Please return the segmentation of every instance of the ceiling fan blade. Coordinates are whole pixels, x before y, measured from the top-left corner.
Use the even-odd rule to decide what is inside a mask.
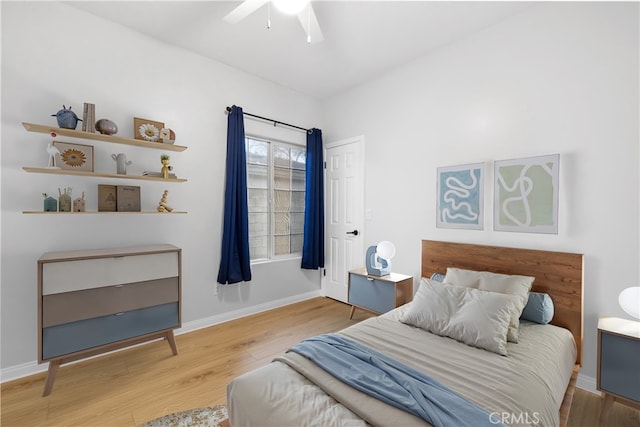
[[[246,0],[234,9],[223,18],[225,21],[234,24],[238,22],[254,12],[263,5],[267,3],[268,0]]]
[[[314,11],[310,2],[297,16],[304,30],[307,35],[309,42],[313,44],[320,42],[324,40],[324,38],[317,19]]]

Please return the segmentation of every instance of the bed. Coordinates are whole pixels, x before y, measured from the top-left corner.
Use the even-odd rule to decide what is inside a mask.
[[[356,342],[427,375],[490,414],[490,424],[517,425],[566,425],[578,371],[581,363],[583,324],[582,315],[583,255],[570,253],[423,240],[421,276],[427,278],[456,269],[535,277],[529,292],[548,294],[553,302],[554,314],[550,324],[539,324],[522,320],[518,327],[518,343],[506,342],[506,356],[439,335],[404,322],[416,308],[424,288],[442,289],[423,279],[414,301],[380,316],[368,319],[339,332],[336,336]],[[234,379],[227,387],[227,402],[231,426],[298,426],[433,425],[423,419],[361,392],[337,379],[309,359],[294,351],[290,351],[265,366]]]

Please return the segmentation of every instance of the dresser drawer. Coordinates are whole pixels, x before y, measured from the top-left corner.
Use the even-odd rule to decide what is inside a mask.
[[[47,327],[97,317],[159,305],[179,301],[179,277],[168,278],[128,284],[103,287],[78,291],[44,295],[42,303],[42,327]]]
[[[384,313],[395,308],[395,287],[393,283],[367,277],[355,274],[350,274],[349,283],[349,303],[355,305],[371,310],[378,313]]]
[[[89,259],[42,263],[42,294],[45,295],[89,289],[121,284],[131,283],[178,276],[178,251],[161,253]]]
[[[632,400],[636,402],[640,402],[640,371],[639,367],[640,359],[640,341],[621,336],[600,331],[599,380],[598,388],[603,391],[615,394]]]
[[[179,308],[178,303],[170,303],[114,315],[104,316],[65,324],[43,328],[42,333],[42,359],[46,360],[75,352],[167,329],[179,327]]]

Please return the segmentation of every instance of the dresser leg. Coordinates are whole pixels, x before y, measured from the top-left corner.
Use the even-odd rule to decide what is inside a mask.
[[[171,348],[173,355],[177,355],[178,353],[177,347],[173,330],[172,330],[168,332],[167,331],[166,336],[165,336]]]
[[[48,372],[46,379],[43,393],[42,397],[48,396],[51,392],[59,366],[61,365],[61,360],[53,360],[49,362]]]
[[[355,305],[352,305],[350,313],[349,319],[352,319],[353,316],[355,311],[356,307]]]
[[[603,401],[601,409],[600,419],[600,423],[601,423],[605,422],[608,417],[610,411],[614,402],[614,396],[612,395],[607,393],[603,393]]]

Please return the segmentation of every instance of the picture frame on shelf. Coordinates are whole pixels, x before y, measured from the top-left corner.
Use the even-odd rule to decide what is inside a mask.
[[[138,186],[118,185],[116,191],[116,199],[117,212],[141,212],[140,195],[140,187]]]
[[[110,185],[98,184],[98,212],[117,212],[117,185]]]
[[[93,146],[89,145],[70,143],[58,141],[53,141],[53,146],[58,149],[59,153],[54,156],[54,166],[64,170],[72,170],[79,171],[94,172],[94,157]]]
[[[162,142],[160,138],[161,130],[165,128],[164,123],[156,121],[134,117],[134,138],[140,140],[151,142]]]

